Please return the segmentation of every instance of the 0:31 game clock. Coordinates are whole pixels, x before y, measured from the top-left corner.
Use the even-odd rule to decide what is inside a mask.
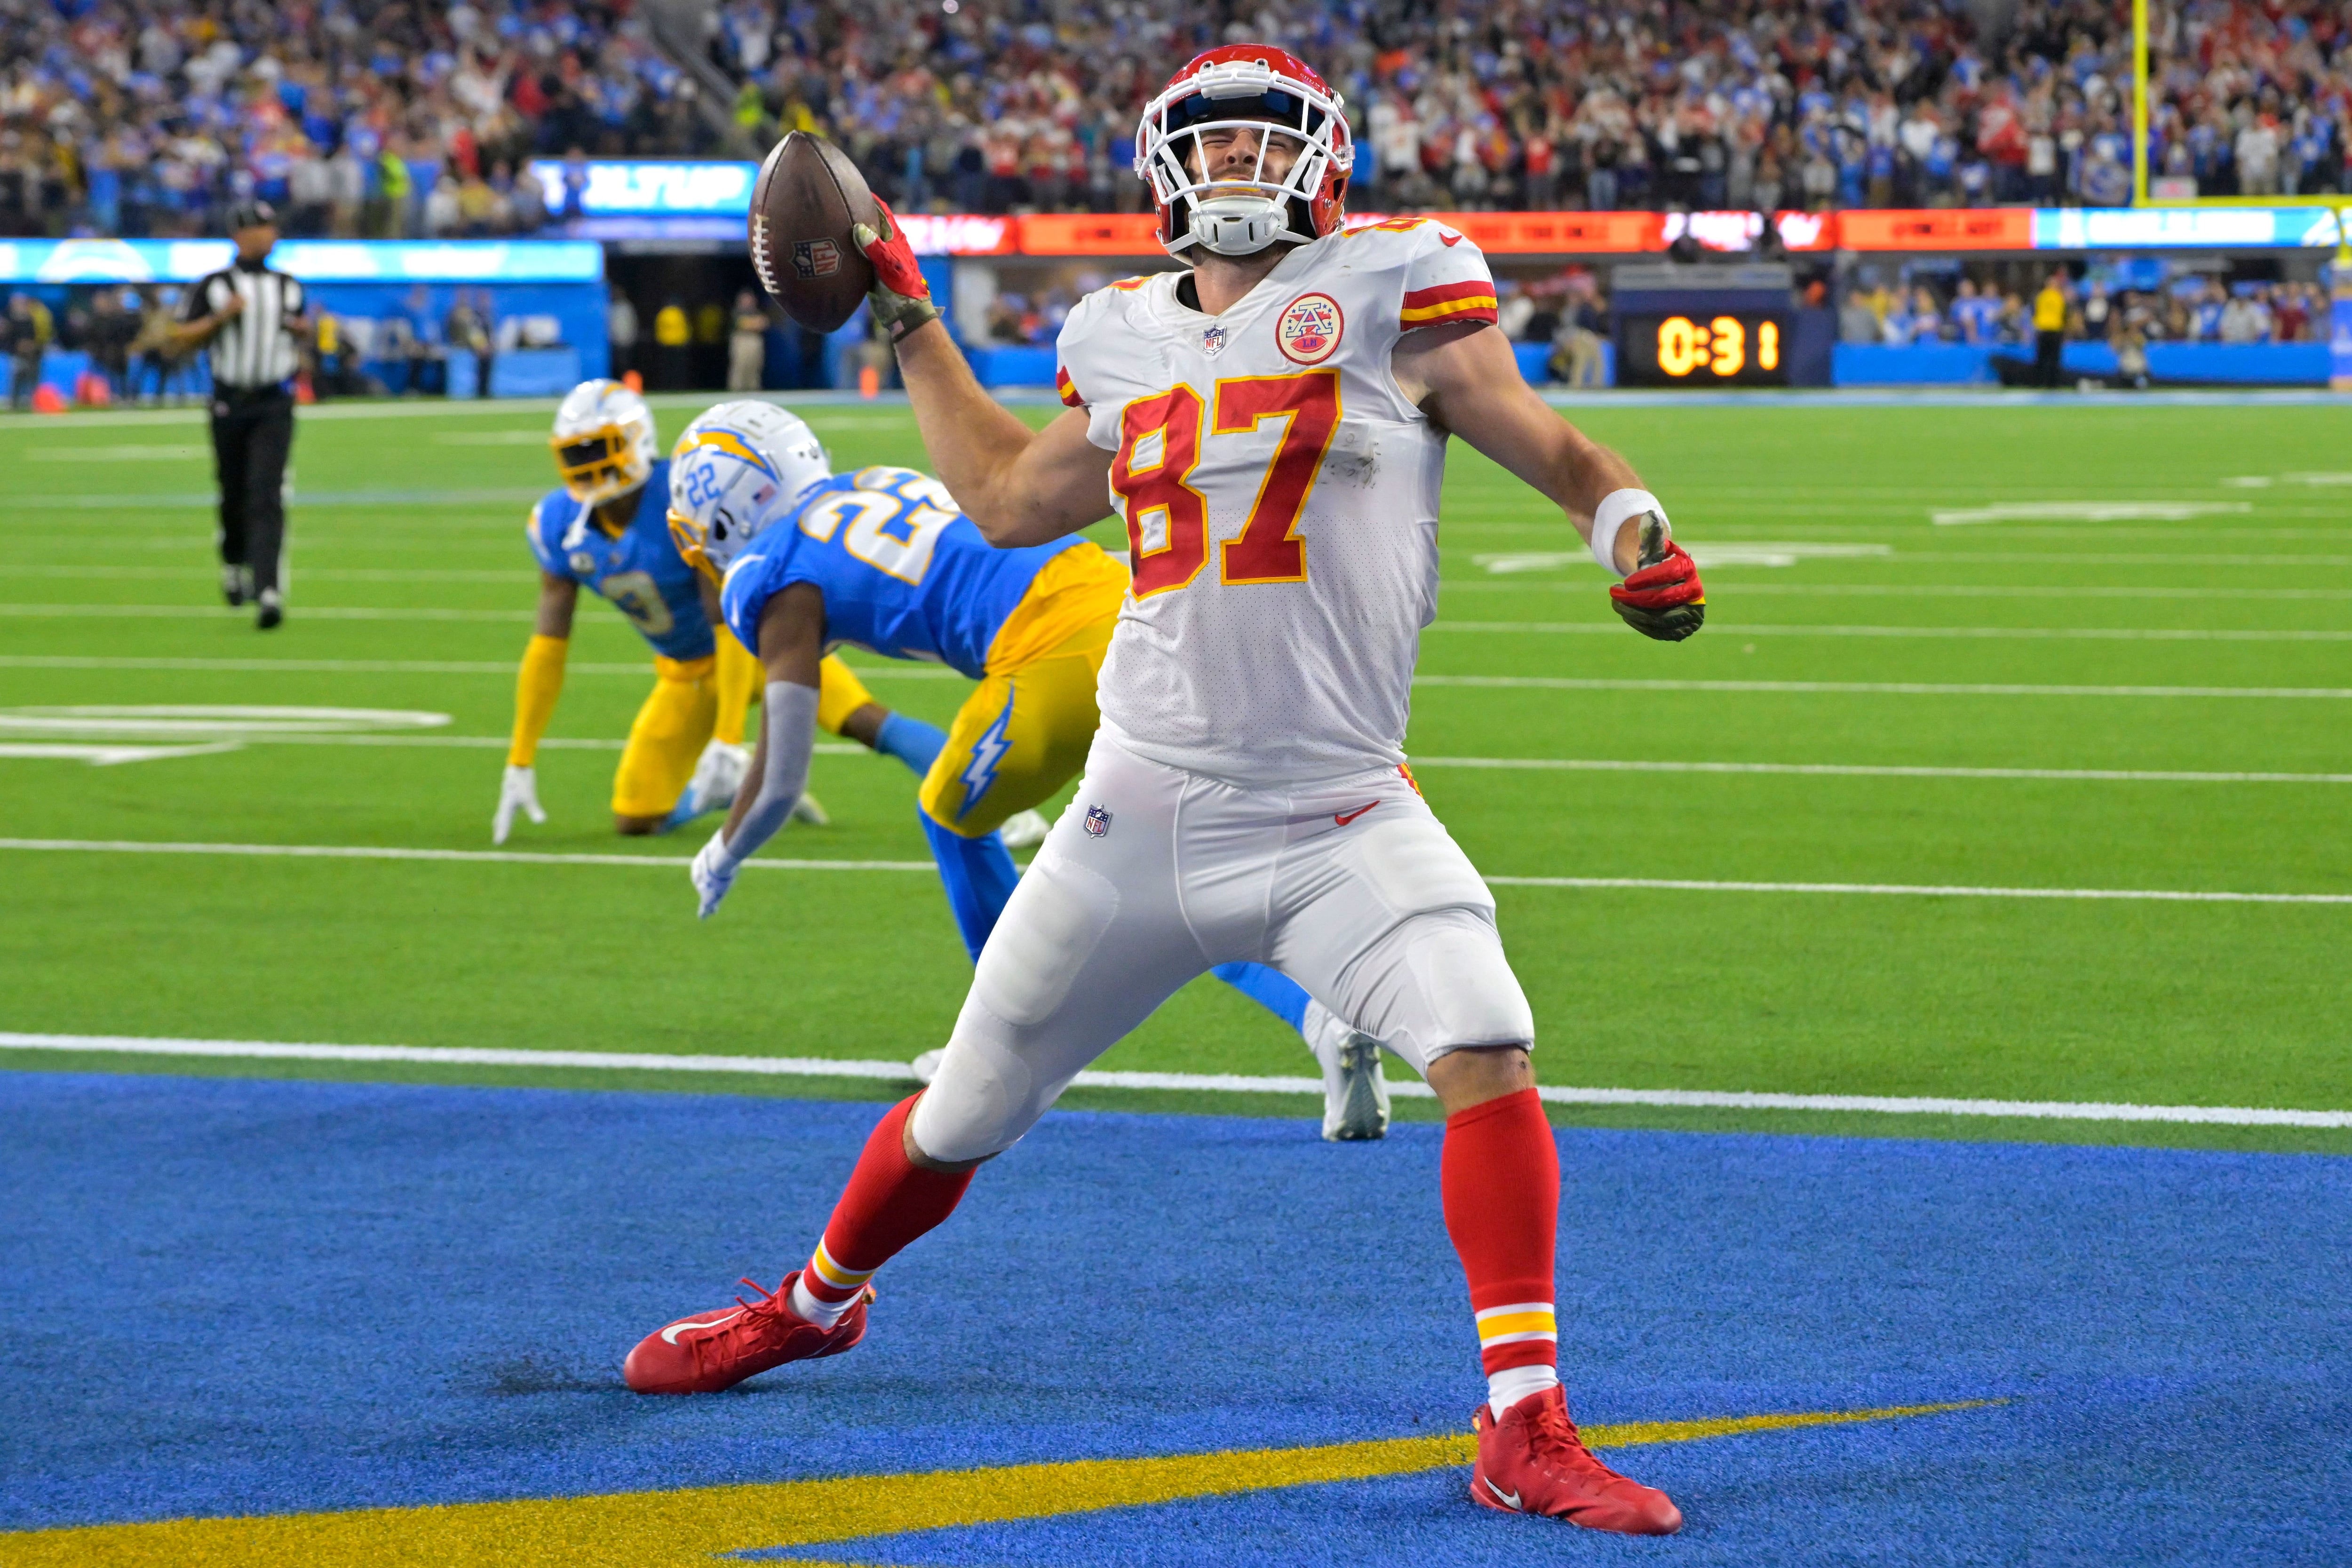
[[[1627,386],[1789,385],[1786,357],[1793,317],[1788,312],[1743,310],[1714,314],[1628,314],[1619,323],[1618,383]]]

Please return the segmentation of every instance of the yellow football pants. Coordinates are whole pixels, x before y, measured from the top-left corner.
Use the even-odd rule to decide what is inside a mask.
[[[946,742],[920,785],[918,800],[929,819],[963,837],[983,837],[1013,815],[1046,801],[1082,769],[1099,720],[1095,689],[1129,580],[1125,565],[1084,542],[1050,561],[996,636],[982,679],[950,724]]]
[[[655,656],[656,684],[635,716],[615,774],[612,809],[618,817],[666,817],[675,808],[719,724],[719,686],[715,658],[680,661]],[[820,723],[835,734],[844,718],[871,698],[857,679],[837,658],[828,657],[821,664]]]

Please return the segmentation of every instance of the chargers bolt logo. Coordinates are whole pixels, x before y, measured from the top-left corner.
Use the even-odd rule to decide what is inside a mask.
[[[1083,821],[1084,831],[1090,837],[1100,838],[1107,835],[1111,820],[1111,814],[1098,805],[1090,805]]]
[[[1275,325],[1278,348],[1286,358],[1298,364],[1316,364],[1328,358],[1338,348],[1345,327],[1340,307],[1328,294],[1312,292],[1300,296],[1285,308]]]
[[[795,272],[804,280],[831,276],[839,270],[842,263],[840,247],[832,239],[797,240],[793,247],[792,260]]]

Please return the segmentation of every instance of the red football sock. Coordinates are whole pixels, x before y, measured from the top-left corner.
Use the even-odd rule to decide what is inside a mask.
[[[1448,1232],[1464,1266],[1480,1337],[1484,1366],[1500,1406],[1556,1380],[1542,1370],[1557,1367],[1554,1269],[1559,1185],[1558,1151],[1537,1091],[1531,1088],[1484,1102],[1447,1117],[1441,1163],[1443,1210]]]
[[[946,1220],[971,1182],[972,1173],[947,1173],[919,1168],[907,1158],[903,1149],[904,1126],[920,1092],[894,1107],[871,1133],[815,1251],[793,1289],[793,1310],[805,1319],[831,1325],[857,1299],[874,1272],[906,1247]]]

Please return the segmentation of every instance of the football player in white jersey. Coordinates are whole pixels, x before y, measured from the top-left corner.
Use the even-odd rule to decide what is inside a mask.
[[[868,1141],[809,1263],[758,1304],[696,1314],[649,1335],[628,1357],[631,1386],[661,1393],[714,1390],[780,1363],[851,1349],[865,1334],[871,1274],[950,1214],[979,1164],[1020,1139],[1082,1069],[1203,969],[1236,960],[1272,964],[1423,1073],[1447,1111],[1441,1173],[1444,1220],[1465,1274],[1488,1383],[1469,1489],[1478,1503],[1632,1534],[1673,1532],[1682,1517],[1668,1497],[1605,1468],[1579,1438],[1556,1373],[1557,1148],[1533,1084],[1531,1010],[1505,958],[1488,889],[1420,797],[1402,752],[1419,631],[1435,613],[1437,515],[1444,442],[1456,434],[1541,493],[1624,583],[1610,590],[1618,612],[1646,636],[1679,641],[1704,616],[1698,574],[1629,464],[1576,431],[1528,389],[1498,331],[1492,281],[1478,248],[1442,224],[1416,219],[1343,230],[1340,207],[1352,153],[1339,96],[1286,51],[1241,44],[1201,55],[1148,104],[1138,136],[1137,171],[1151,184],[1165,243],[1191,269],[1112,285],[1080,302],[1059,338],[1064,416],[1036,433],[981,390],[943,327],[897,226],[856,236],[877,271],[873,314],[891,329],[912,405],[939,477],[993,544],[1041,544],[1116,512],[1127,522],[1133,578],[1098,683],[1101,721],[1079,789],[993,928],[933,1083],[887,1114]]]

